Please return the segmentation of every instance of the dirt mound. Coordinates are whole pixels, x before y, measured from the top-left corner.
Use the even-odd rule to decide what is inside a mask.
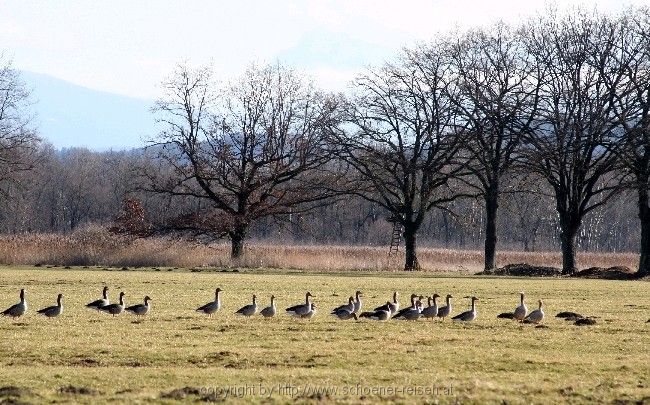
[[[88,387],[80,386],[66,385],[68,386],[63,386],[59,388],[59,392],[63,394],[82,395],[97,395],[101,393],[99,391]]]
[[[503,267],[491,270],[486,270],[475,274],[478,275],[503,276],[530,277],[563,277],[562,272],[560,268],[541,266],[535,266],[525,263],[519,263],[517,264],[510,264]],[[612,280],[635,280],[639,279],[634,270],[624,266],[617,266],[608,268],[596,267],[591,267],[577,272],[570,276],[576,278],[603,279]]]
[[[575,319],[574,325],[579,326],[583,326],[594,325],[598,322],[594,319],[592,318],[581,318],[576,320]]]
[[[636,279],[637,277],[634,270],[624,266],[617,266],[608,268],[594,267],[589,268],[579,271],[573,275],[573,277],[582,278],[602,279],[615,280],[629,280]]]
[[[561,269],[552,267],[538,266],[534,266],[524,263],[517,264],[510,264],[503,267],[491,270],[487,270],[476,274],[479,275],[513,276],[540,277],[557,277],[561,276]]]
[[[32,395],[30,389],[13,386],[4,386],[0,388],[0,398],[28,396]]]
[[[200,395],[201,391],[199,388],[193,387],[185,387],[183,388],[175,389],[169,392],[161,394],[161,398],[167,399],[180,400],[186,399],[190,396],[196,396]]]

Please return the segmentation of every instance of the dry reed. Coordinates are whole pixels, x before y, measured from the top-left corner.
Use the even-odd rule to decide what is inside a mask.
[[[149,266],[170,267],[229,267],[276,268],[327,271],[380,270],[399,270],[403,262],[403,252],[389,260],[386,247],[355,246],[293,245],[282,245],[262,243],[252,243],[247,246],[244,257],[235,263],[229,257],[229,246],[226,242],[206,245],[179,240],[156,238],[131,241],[125,238],[111,234],[100,226],[88,226],[69,235],[43,234],[0,236],[0,263],[7,265],[27,265],[42,264],[78,266],[145,267]],[[432,248],[419,248],[418,253],[419,261],[424,271],[441,272],[474,273],[482,269],[483,256],[481,251]],[[581,268],[596,266],[600,267],[623,266],[636,268],[638,257],[635,253],[601,253],[583,252],[578,254],[578,261]],[[498,263],[502,265],[516,263],[560,267],[562,255],[558,252],[528,252],[504,251],[498,253]]]

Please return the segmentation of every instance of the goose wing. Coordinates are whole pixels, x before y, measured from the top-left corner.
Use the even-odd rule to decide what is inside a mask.
[[[109,301],[107,299],[103,299],[103,298],[91,302],[87,304],[86,303],[86,307],[93,308],[99,308],[103,306],[109,305]]]
[[[58,308],[57,306],[52,306],[48,307],[38,310],[37,313],[42,314],[47,314],[45,313],[51,312]]]
[[[452,317],[452,320],[464,320],[462,321],[469,319],[469,318],[471,315],[471,311],[467,311]]]

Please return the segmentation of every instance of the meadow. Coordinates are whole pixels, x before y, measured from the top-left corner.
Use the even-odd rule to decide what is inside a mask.
[[[646,281],[614,281],[571,279],[528,279],[378,272],[309,272],[281,270],[150,268],[124,271],[118,268],[55,268],[16,266],[0,268],[0,308],[17,302],[19,288],[26,288],[30,313],[16,321],[0,317],[0,402],[38,403],[47,402],[101,403],[116,402],[165,403],[233,400],[250,403],[321,402],[484,403],[595,403],[647,403],[650,399],[650,353],[647,349],[650,284]],[[403,306],[410,294],[454,294],[454,314],[467,309],[467,295],[479,296],[478,317],[472,324],[460,324],[448,321],[340,321],[328,315],[330,308],[343,303],[357,288],[363,291],[365,310],[385,302],[397,289]],[[314,294],[319,313],[310,321],[293,319],[281,312],[275,319],[240,318],[232,314],[256,293],[264,307],[273,293],[277,296],[279,310],[302,301],[307,290]],[[128,313],[115,317],[84,308],[84,304],[99,297],[103,285],[109,285],[112,300],[125,290],[127,305],[140,302],[145,294],[153,297],[151,313],[141,320]],[[527,292],[529,309],[542,297],[547,315],[544,329],[496,318],[497,314],[515,308],[520,290]],[[210,318],[195,312],[194,308],[213,299],[215,287],[223,288],[223,309]],[[581,327],[554,317],[557,312],[568,310],[596,317],[597,325]],[[57,293],[64,293],[64,315],[48,320],[34,313],[39,308],[53,304]]]

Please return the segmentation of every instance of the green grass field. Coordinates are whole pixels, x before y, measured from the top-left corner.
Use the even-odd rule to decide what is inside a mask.
[[[26,288],[30,312],[18,321],[0,317],[0,402],[173,402],[181,400],[212,401],[231,399],[248,402],[329,401],[357,402],[395,401],[400,402],[461,403],[537,403],[650,402],[650,350],[647,342],[650,330],[650,283],[567,279],[507,279],[464,277],[448,278],[417,274],[338,274],[241,272],[129,271],[86,269],[1,268],[0,273],[0,310],[18,301],[19,288]],[[466,294],[479,296],[477,320],[471,324],[423,321],[339,321],[328,315],[331,308],[344,302],[358,288],[365,293],[365,310],[383,303],[398,289],[404,304],[410,294],[454,294],[455,314],[467,308]],[[272,293],[278,297],[279,310],[302,301],[306,290],[313,292],[319,313],[310,321],[296,320],[282,313],[275,319],[238,318],[232,313],[257,294],[264,307]],[[84,304],[99,297],[103,283],[109,285],[112,300],[123,290],[128,304],[139,302],[145,294],[152,296],[152,312],[139,323],[130,313],[114,317],[84,308]],[[515,308],[520,290],[527,292],[529,309],[541,297],[545,302],[547,329],[495,318],[497,314]],[[215,287],[223,288],[223,309],[211,319],[193,311],[196,307],[212,299]],[[564,309],[598,317],[596,326],[578,327],[553,316]],[[53,304],[59,291],[65,295],[63,316],[57,319],[44,319],[34,310]]]

